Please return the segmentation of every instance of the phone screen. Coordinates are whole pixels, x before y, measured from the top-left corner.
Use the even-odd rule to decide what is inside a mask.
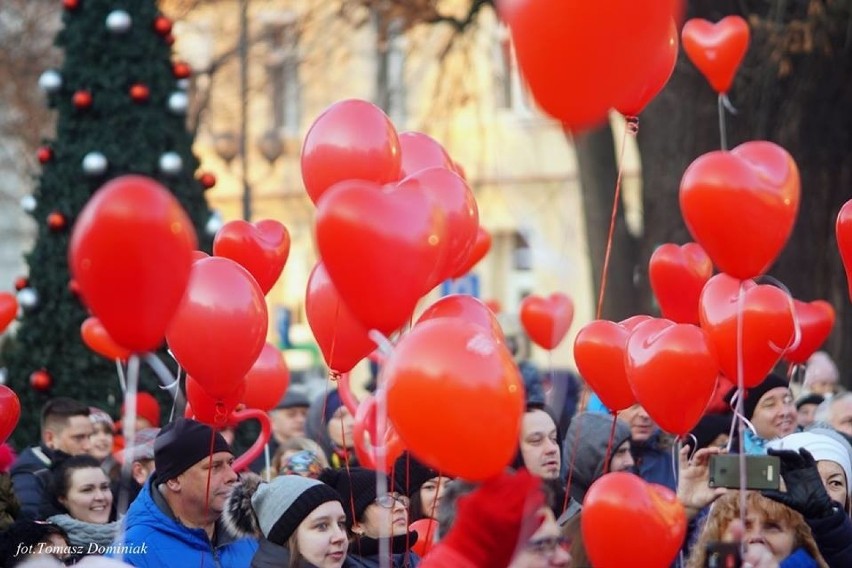
[[[706,548],[706,555],[705,568],[740,568],[742,564],[741,551],[741,544],[738,542],[709,542]]]
[[[780,489],[780,459],[776,456],[758,456],[750,455],[745,457],[746,473],[746,489],[758,490],[775,489]],[[710,487],[740,488],[741,483],[740,476],[740,455],[711,455],[709,466],[709,483]]]

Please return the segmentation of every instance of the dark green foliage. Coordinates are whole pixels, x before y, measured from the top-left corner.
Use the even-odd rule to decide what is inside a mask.
[[[117,414],[122,397],[114,364],[92,353],[81,341],[79,327],[89,313],[69,288],[67,249],[73,223],[92,194],[109,179],[132,172],[150,176],[172,190],[193,220],[202,249],[209,251],[213,242],[204,230],[210,214],[203,191],[194,175],[199,163],[191,151],[192,137],[186,128],[183,115],[170,112],[168,98],[180,89],[172,71],[171,47],[154,30],[153,22],[160,13],[154,0],[83,0],[78,9],[63,13],[64,28],[57,36],[56,43],[64,52],[61,89],[48,96],[50,106],[57,111],[56,139],[47,141],[55,157],[44,166],[34,194],[38,204],[33,214],[39,228],[34,248],[26,257],[29,267],[29,283],[39,294],[38,308],[25,314],[15,336],[7,340],[0,355],[0,364],[8,369],[8,384],[21,399],[24,412],[12,440],[18,448],[35,442],[38,435],[38,410],[49,397],[66,395]],[[87,176],[81,167],[84,156],[94,150],[105,155],[110,166],[102,176]],[[132,27],[125,33],[112,33],[104,24],[110,12],[121,9],[132,17]],[[159,172],[159,159],[164,152],[175,152],[182,158],[183,170],[173,177]],[[29,384],[29,375],[42,367],[53,377],[53,388],[47,393],[35,393]],[[53,233],[45,224],[49,213],[62,212],[68,220],[68,229]],[[91,91],[93,103],[89,109],[75,109],[72,99],[77,90]],[[136,82],[148,86],[150,95],[146,102],[133,102],[128,91]],[[156,379],[146,368],[141,380],[141,388],[156,391]],[[170,406],[168,395],[163,395],[163,413],[166,420]],[[167,354],[160,353],[161,360],[172,363]]]

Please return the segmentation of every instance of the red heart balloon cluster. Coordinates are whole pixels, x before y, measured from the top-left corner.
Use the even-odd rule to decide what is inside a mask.
[[[255,278],[263,293],[267,294],[280,276],[286,263],[290,248],[290,236],[285,226],[277,221],[269,219],[251,223],[241,220],[227,222],[217,233],[213,245],[213,254],[217,256],[231,259],[241,265]]]
[[[789,239],[798,210],[800,195],[799,171],[793,159],[785,149],[771,142],[755,141],[745,143],[730,151],[714,151],[699,157],[687,168],[680,185],[680,207],[687,226],[694,239],[699,243],[720,270],[741,280],[755,277],[765,272],[775,260]]]
[[[556,292],[546,298],[533,294],[529,295],[523,299],[520,308],[520,318],[522,325],[532,341],[543,348],[551,351],[560,344],[567,334],[573,321],[574,309],[572,300],[564,293]]]
[[[678,323],[699,324],[698,305],[702,289],[713,273],[712,260],[697,243],[688,243],[681,246],[668,243],[657,248],[652,255],[649,264],[649,280],[663,317]]]
[[[750,37],[749,25],[741,16],[733,15],[724,18],[715,24],[703,19],[696,18],[688,20],[682,29],[682,39],[685,52],[692,62],[707,79],[717,93],[728,93],[737,71],[747,51]]]

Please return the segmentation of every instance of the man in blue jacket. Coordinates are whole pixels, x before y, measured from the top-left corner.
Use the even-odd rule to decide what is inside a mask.
[[[29,520],[43,520],[60,512],[53,503],[48,488],[50,473],[49,469],[57,457],[64,455],[76,455],[88,453],[89,447],[89,438],[93,431],[89,407],[73,399],[58,397],[47,402],[42,409],[40,425],[41,433],[40,445],[30,447],[23,451],[11,468],[10,473],[14,492],[21,506],[21,518]]]
[[[126,532],[118,538],[109,553],[136,567],[197,566],[224,568],[248,566],[257,548],[257,541],[253,539],[234,539],[221,525],[220,517],[228,497],[238,478],[232,467],[234,459],[226,440],[208,426],[193,420],[180,418],[162,428],[154,443],[155,471],[130,507],[124,524]]]

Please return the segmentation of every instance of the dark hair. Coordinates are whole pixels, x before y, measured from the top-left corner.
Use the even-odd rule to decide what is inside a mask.
[[[86,469],[90,468],[101,469],[100,462],[95,458],[87,454],[82,454],[63,459],[54,464],[52,468],[52,484],[51,486],[53,497],[57,505],[64,509],[58,501],[59,497],[66,497],[70,487],[71,478],[74,471],[81,469]]]
[[[19,520],[12,524],[4,531],[0,532],[0,566],[5,566],[11,568],[20,564],[29,559],[30,555],[25,553],[20,553],[20,546],[27,547],[35,545],[42,542],[47,543],[50,535],[58,535],[68,543],[69,539],[65,531],[57,525],[41,521]]]
[[[41,413],[41,427],[43,431],[49,423],[59,424],[61,422],[63,426],[67,424],[68,419],[74,416],[79,416],[90,417],[90,411],[89,407],[73,399],[63,397],[60,397],[49,400],[43,407]]]

